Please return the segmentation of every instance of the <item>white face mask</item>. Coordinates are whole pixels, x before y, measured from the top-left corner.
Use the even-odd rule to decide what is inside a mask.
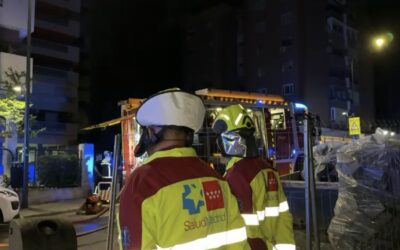
[[[245,157],[246,155],[247,148],[246,143],[246,139],[239,135],[239,131],[233,131],[235,132],[230,132],[222,133],[221,136],[223,149],[226,155],[233,156]]]

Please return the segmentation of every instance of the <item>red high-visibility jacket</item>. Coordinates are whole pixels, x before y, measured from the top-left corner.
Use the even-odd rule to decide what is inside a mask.
[[[226,178],[231,188],[233,193],[243,204],[241,207],[241,212],[246,222],[248,237],[263,238],[269,249],[284,250],[295,250],[295,245],[292,221],[292,216],[290,212],[286,197],[283,190],[278,173],[274,170],[269,162],[260,158],[242,158],[234,157],[228,162]],[[256,217],[259,221],[257,226]]]
[[[221,178],[204,162],[197,157],[193,148],[175,148],[154,153],[143,165],[135,170],[125,185],[121,195],[119,218],[121,242],[124,249],[183,249],[187,250],[204,249],[229,249],[236,250],[249,249],[245,226],[239,212],[236,200],[230,192],[229,185]]]

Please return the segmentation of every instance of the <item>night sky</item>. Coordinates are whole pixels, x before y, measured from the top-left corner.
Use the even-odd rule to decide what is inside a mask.
[[[120,111],[117,102],[132,97],[144,98],[162,89],[173,87],[181,87],[181,42],[183,37],[182,24],[185,17],[223,1],[199,0],[125,0],[103,1],[94,0],[91,4],[90,14],[91,59],[92,99],[89,120],[93,124],[119,117]],[[400,119],[400,113],[396,107],[397,95],[400,91],[399,77],[400,53],[399,43],[400,39],[399,11],[397,1],[383,0],[369,0],[370,17],[368,30],[370,34],[391,31],[394,35],[394,39],[390,47],[378,54],[373,54],[371,58],[374,64],[377,118],[382,119]],[[106,130],[93,133],[91,139],[100,145],[99,149],[107,148],[112,142],[112,134],[119,132],[119,125]]]

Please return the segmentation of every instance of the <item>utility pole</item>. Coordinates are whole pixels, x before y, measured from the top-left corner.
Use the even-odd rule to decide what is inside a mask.
[[[31,41],[32,7],[32,0],[28,0],[28,9],[27,32],[27,42],[26,55],[27,59],[26,62],[26,70],[25,93],[25,103],[24,126],[24,138],[23,157],[24,161],[23,174],[23,180],[22,195],[21,208],[28,208],[28,179],[29,157],[29,141],[30,137],[29,124],[30,99],[31,67]]]

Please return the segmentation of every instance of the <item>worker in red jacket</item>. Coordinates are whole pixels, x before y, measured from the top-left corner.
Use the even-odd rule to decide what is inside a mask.
[[[272,168],[272,164],[259,157],[254,134],[255,130],[255,126],[252,117],[252,111],[244,109],[241,105],[231,105],[221,110],[217,115],[212,127],[215,132],[219,135],[217,141],[223,155],[231,158],[227,164],[225,178],[228,182],[233,194],[235,195],[238,201],[240,211],[245,221],[248,237],[248,241],[252,249],[260,249],[295,250],[294,236],[292,226],[292,217],[290,213],[287,201],[280,182],[278,173]]]
[[[202,101],[198,96],[174,89],[159,93],[145,100],[137,110],[136,119],[141,126],[143,131],[138,145],[135,150],[137,157],[147,153],[148,157],[142,166],[135,169],[127,181],[121,194],[119,217],[121,245],[125,249],[180,249],[184,250],[217,249],[229,249],[236,250],[249,249],[244,221],[240,215],[235,197],[231,194],[228,183],[221,178],[204,162],[198,157],[192,147],[193,133],[199,130],[202,126],[205,112],[205,108]]]

